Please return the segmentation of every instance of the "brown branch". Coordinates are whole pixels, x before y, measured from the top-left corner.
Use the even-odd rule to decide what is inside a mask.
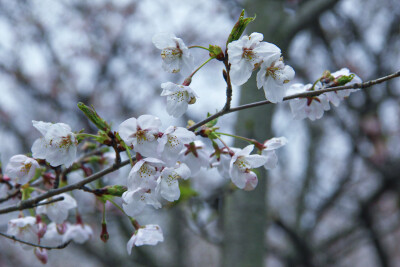
[[[400,77],[400,71],[377,79],[368,81],[363,83],[356,83],[352,85],[338,86],[329,88],[322,90],[312,91],[300,93],[284,97],[283,101],[285,101],[297,98],[301,98],[314,97],[328,92],[339,91],[349,89],[364,89],[372,86],[395,78]],[[193,131],[197,128],[209,122],[226,114],[246,109],[260,106],[272,103],[268,100],[263,100],[265,101],[261,101],[243,105],[227,110],[222,109],[222,110],[188,128],[189,130]]]
[[[22,210],[34,207],[39,201],[46,199],[59,194],[71,191],[76,189],[80,189],[84,185],[99,179],[107,174],[111,173],[130,163],[128,159],[119,164],[115,164],[105,169],[90,176],[79,182],[63,187],[56,189],[52,189],[43,194],[33,198],[26,200],[20,202],[16,205],[0,209],[0,214],[8,213],[14,211]]]
[[[6,234],[0,232],[0,236],[2,236],[17,242],[22,243],[29,246],[45,249],[49,250],[56,249],[62,249],[66,247],[70,244],[71,241],[69,241],[65,243],[58,246],[45,246],[37,244],[36,244],[19,239],[14,236]]]

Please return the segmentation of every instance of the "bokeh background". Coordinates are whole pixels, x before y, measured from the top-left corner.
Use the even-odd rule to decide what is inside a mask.
[[[346,67],[366,81],[400,70],[400,3],[396,0],[205,0],[201,1],[123,0],[104,1],[52,0],[16,1],[0,0],[0,146],[1,160],[4,167],[12,155],[29,152],[33,141],[40,136],[32,127],[31,120],[68,123],[74,130],[95,133],[95,129],[75,106],[80,101],[94,106],[100,115],[117,127],[124,119],[150,113],[160,117],[166,129],[169,125],[185,126],[188,119],[198,121],[221,108],[225,101],[225,87],[221,62],[211,62],[196,75],[191,86],[200,97],[181,120],[172,119],[165,111],[165,98],[160,97],[160,83],[168,81],[180,83],[185,79],[181,75],[164,73],[161,67],[160,53],[151,42],[152,35],[159,32],[173,32],[188,45],[220,45],[223,49],[231,29],[244,7],[248,16],[258,15],[247,31],[264,33],[264,40],[276,44],[281,48],[286,63],[296,70],[295,82],[312,83],[326,70],[334,71]],[[99,240],[101,213],[92,196],[78,196],[85,221],[93,227],[95,233],[91,241],[83,245],[72,244],[62,251],[49,251],[49,266],[288,266],[384,266],[400,266],[400,160],[400,78],[353,94],[337,108],[333,108],[317,121],[294,121],[287,103],[260,107],[223,117],[218,121],[222,132],[233,132],[262,141],[275,136],[286,136],[290,143],[279,151],[279,166],[272,171],[259,173],[260,182],[256,190],[251,192],[235,191],[216,171],[204,169],[200,175],[192,178],[192,186],[200,195],[158,211],[149,209],[137,219],[142,223],[161,224],[166,240],[157,246],[135,248],[130,256],[126,252],[126,244],[133,231],[127,219],[111,207],[107,213],[110,237],[109,243],[104,244]],[[2,238],[0,242],[0,266],[41,266],[32,253]],[[234,88],[233,105],[263,100],[263,92],[256,89],[254,76],[241,88]],[[124,183],[130,168],[126,168],[104,178],[104,184]],[[198,65],[208,58],[206,51],[192,49]],[[19,214],[0,215],[0,231],[5,232],[8,220]],[[231,145],[242,146],[246,145],[226,139]],[[10,205],[18,200],[11,200],[1,206]]]

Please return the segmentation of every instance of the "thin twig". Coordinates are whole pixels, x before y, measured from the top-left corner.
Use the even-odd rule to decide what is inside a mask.
[[[35,207],[49,204],[57,202],[64,200],[64,197],[60,196],[62,197],[55,198],[47,201],[34,204],[33,205],[32,207]]]
[[[52,189],[43,194],[33,198],[26,200],[20,202],[16,205],[0,209],[0,214],[9,213],[9,212],[31,208],[40,201],[62,193],[68,192],[76,189],[80,189],[84,185],[94,181],[114,171],[119,169],[124,166],[129,164],[130,162],[129,160],[125,160],[119,164],[115,164],[105,169],[90,176],[79,182],[63,187],[56,189]]]
[[[29,246],[36,247],[49,250],[56,249],[62,249],[68,246],[71,242],[72,241],[69,241],[58,246],[45,246],[28,242],[17,238],[14,236],[6,234],[0,232],[0,236],[2,236],[17,242],[22,243]]]
[[[327,92],[338,91],[349,89],[362,89],[370,87],[377,84],[382,83],[389,80],[400,76],[400,71],[377,79],[362,83],[356,83],[352,85],[331,87],[323,90],[319,90],[300,93],[284,97],[283,101],[285,101],[297,98],[304,98],[317,96]],[[243,105],[234,108],[230,108],[229,110],[222,109],[222,110],[192,126],[188,129],[192,131],[201,126],[213,120],[226,114],[246,109],[264,105],[272,103],[267,100],[263,100],[265,101],[261,101]]]
[[[20,189],[16,189],[18,190],[13,191],[15,192],[7,193],[7,196],[3,198],[0,199],[0,203],[2,203],[16,196],[20,193]]]

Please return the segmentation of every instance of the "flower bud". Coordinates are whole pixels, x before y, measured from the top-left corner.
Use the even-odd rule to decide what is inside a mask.
[[[108,241],[109,237],[109,235],[107,231],[107,225],[106,223],[102,223],[102,230],[100,235],[100,239],[105,243]]]
[[[256,16],[248,18],[244,18],[244,10],[242,10],[241,14],[238,20],[234,26],[228,38],[226,45],[227,45],[230,43],[239,39],[243,33],[248,24],[253,21],[256,17]]]
[[[34,251],[34,253],[37,258],[41,263],[46,264],[48,260],[47,250],[45,249],[39,248],[35,248]]]
[[[101,118],[97,113],[93,107],[91,108],[87,106],[81,102],[79,102],[78,105],[78,107],[89,119],[91,121],[95,124],[97,128],[106,132],[108,132],[111,128],[106,121]]]

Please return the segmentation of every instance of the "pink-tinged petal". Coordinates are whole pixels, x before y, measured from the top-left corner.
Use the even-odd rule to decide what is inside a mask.
[[[251,168],[257,168],[265,164],[267,160],[264,156],[260,155],[250,155],[246,157],[246,161],[250,164]]]
[[[255,189],[258,183],[258,179],[256,174],[254,172],[250,171],[249,173],[246,173],[246,184],[244,188],[242,188],[246,191],[251,191]]]

